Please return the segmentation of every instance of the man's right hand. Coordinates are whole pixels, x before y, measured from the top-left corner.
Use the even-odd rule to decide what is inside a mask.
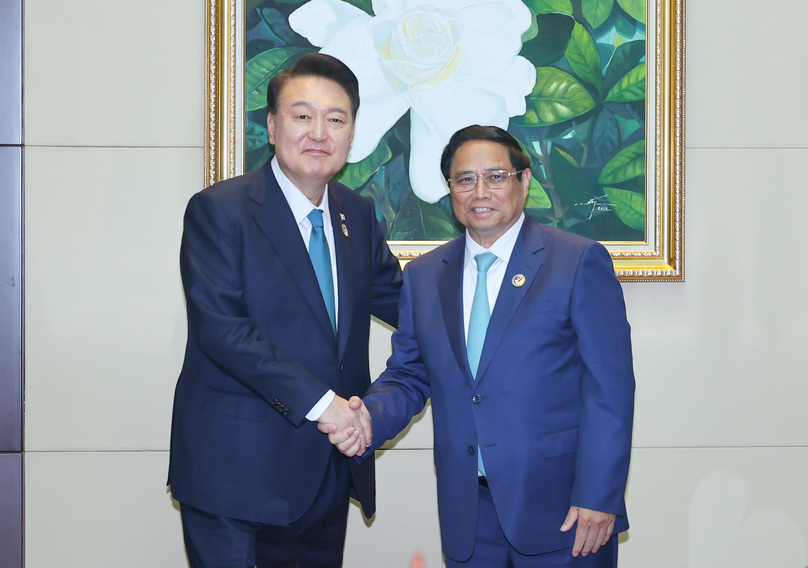
[[[329,435],[329,440],[340,452],[349,457],[357,455],[363,455],[367,447],[372,442],[372,432],[371,421],[369,412],[360,398],[355,396],[348,401],[336,395],[326,410],[318,420],[320,431]]]

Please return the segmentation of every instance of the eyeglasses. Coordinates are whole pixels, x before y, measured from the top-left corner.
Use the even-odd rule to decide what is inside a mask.
[[[465,193],[473,191],[476,187],[480,177],[473,173],[462,173],[447,179],[447,181],[452,190],[457,193]],[[487,172],[481,176],[486,186],[492,190],[505,188],[509,184],[511,176],[521,173],[523,170],[513,172],[509,172],[505,170],[496,170]]]

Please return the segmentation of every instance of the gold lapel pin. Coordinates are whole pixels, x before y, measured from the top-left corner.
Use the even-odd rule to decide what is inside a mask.
[[[517,287],[521,287],[525,284],[526,280],[525,276],[522,274],[518,274],[513,277],[511,281],[513,286]]]
[[[348,229],[346,225],[346,224],[343,223],[341,227],[342,229],[342,231],[345,237],[348,237],[349,235]]]

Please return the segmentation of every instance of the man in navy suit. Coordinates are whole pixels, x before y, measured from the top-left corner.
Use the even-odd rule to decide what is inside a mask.
[[[369,460],[360,464],[339,454],[317,428],[317,421],[349,426],[362,441],[371,437],[366,409],[347,403],[369,387],[368,344],[371,314],[396,326],[401,279],[399,263],[388,248],[376,218],[373,203],[330,179],[346,164],[359,104],[357,77],[342,63],[324,54],[308,54],[291,70],[275,76],[268,87],[268,135],[276,155],[260,170],[215,184],[192,197],[186,211],[180,259],[188,316],[188,340],[183,368],[176,388],[172,429],[169,481],[174,498],[180,503],[186,547],[191,567],[267,567],[335,568],[341,566],[350,494],[359,499],[367,518],[375,511],[374,464]]]
[[[443,153],[441,167],[449,185],[454,214],[467,229],[466,234],[415,260],[405,267],[398,328],[393,337],[393,351],[386,370],[363,397],[373,419],[373,449],[400,432],[431,396],[442,544],[448,568],[545,567],[615,567],[617,533],[628,529],[624,497],[630,454],[634,387],[629,329],[621,287],[615,276],[609,252],[598,243],[535,222],[523,212],[530,182],[530,161],[510,133],[495,127],[472,126],[456,132]],[[347,455],[364,453],[358,431],[320,426]]]

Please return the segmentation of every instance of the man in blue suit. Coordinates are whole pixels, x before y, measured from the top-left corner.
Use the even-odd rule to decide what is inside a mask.
[[[523,213],[531,176],[530,161],[510,133],[495,127],[472,126],[456,132],[443,153],[441,166],[450,188],[454,214],[467,229],[466,234],[415,260],[405,267],[398,328],[393,337],[393,351],[386,370],[363,397],[373,419],[373,449],[400,432],[431,396],[442,544],[448,568],[545,567],[615,567],[617,533],[628,529],[624,497],[630,454],[634,387],[629,331],[621,287],[615,276],[609,252],[598,243],[535,222]],[[335,444],[349,455],[364,453],[358,433],[321,425]]]
[[[188,338],[184,365],[176,387],[171,442],[169,481],[174,498],[180,503],[186,547],[191,567],[334,568],[341,566],[350,493],[359,499],[367,518],[375,511],[374,464],[369,460],[361,464],[340,455],[317,429],[317,420],[351,427],[363,437],[370,434],[366,409],[348,407],[348,399],[363,394],[369,385],[368,344],[371,314],[395,326],[401,282],[401,267],[384,240],[373,203],[330,179],[344,166],[349,151],[359,102],[357,77],[342,63],[325,54],[305,55],[292,70],[274,77],[268,88],[268,134],[276,155],[260,170],[216,184],[192,197],[186,212],[180,259],[188,316]]]

